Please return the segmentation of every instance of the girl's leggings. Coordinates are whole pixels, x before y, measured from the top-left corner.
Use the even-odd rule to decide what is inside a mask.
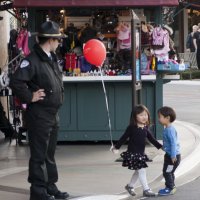
[[[135,187],[135,185],[139,177],[139,180],[143,188],[143,190],[148,190],[149,188],[147,181],[146,175],[146,171],[145,168],[141,168],[143,169],[135,170],[135,171],[132,176],[131,180],[129,184],[130,187]]]

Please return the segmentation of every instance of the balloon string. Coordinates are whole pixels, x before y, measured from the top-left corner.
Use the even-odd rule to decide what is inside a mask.
[[[111,146],[115,146],[113,144],[113,138],[111,128],[110,112],[109,109],[108,100],[105,86],[102,72],[101,67],[100,68],[99,67],[100,71],[102,83],[104,93],[106,105],[107,113],[109,125],[109,129],[111,144]]]

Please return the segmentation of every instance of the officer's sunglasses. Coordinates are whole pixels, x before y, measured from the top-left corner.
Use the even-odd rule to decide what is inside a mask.
[[[59,44],[60,43],[62,42],[62,39],[60,38],[53,38],[53,40],[57,40]]]

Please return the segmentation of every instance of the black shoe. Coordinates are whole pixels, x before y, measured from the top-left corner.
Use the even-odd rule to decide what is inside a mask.
[[[56,185],[54,184],[52,184],[48,186],[47,190],[48,194],[52,195],[56,198],[54,199],[67,199],[69,196],[70,195],[66,192],[62,192],[59,190],[58,189]]]
[[[155,197],[156,195],[156,193],[155,193],[150,189],[146,190],[143,191],[143,196],[148,197]]]
[[[131,187],[127,184],[125,187],[125,188],[131,196],[135,196],[136,194],[136,192],[135,192],[133,187]]]
[[[30,200],[55,200],[54,196],[48,195],[48,194],[44,196],[43,194],[43,196],[33,195],[30,196]]]
[[[55,200],[55,197],[52,195],[48,194],[46,188],[44,187],[37,186],[33,185],[35,186],[31,186],[30,191],[30,200]]]
[[[69,196],[70,195],[66,192],[64,192],[58,191],[58,192],[54,194],[55,199],[67,199]]]

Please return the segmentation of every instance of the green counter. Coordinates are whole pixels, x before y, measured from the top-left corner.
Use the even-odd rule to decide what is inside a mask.
[[[60,120],[60,130],[58,140],[61,141],[108,141],[110,140],[108,119],[104,93],[101,80],[101,77],[64,77],[65,98],[64,103],[59,112]],[[113,139],[116,140],[122,135],[129,122],[132,106],[132,89],[131,76],[127,76],[125,77],[104,77],[105,86],[106,88],[111,119],[112,131]],[[153,126],[151,128],[156,137],[160,139],[162,127],[157,122],[155,126],[154,125],[157,120],[156,117],[156,110],[163,104],[162,95],[163,78],[159,79],[156,75],[148,75],[146,76],[142,76],[142,103],[147,106],[151,114],[151,121]]]

